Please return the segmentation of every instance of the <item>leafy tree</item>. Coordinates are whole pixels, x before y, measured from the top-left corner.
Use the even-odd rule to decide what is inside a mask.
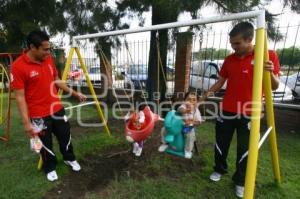
[[[204,8],[208,5],[214,5],[220,13],[223,13],[248,11],[255,7],[260,6],[260,0],[252,0],[236,1],[230,0],[226,1],[212,0],[191,0],[187,1],[177,0],[125,0],[117,2],[118,10],[122,13],[136,13],[141,18],[143,12],[151,10],[152,16],[152,25],[178,21],[177,20],[179,14],[185,12],[189,12],[193,18],[197,18],[199,14],[199,10]],[[166,60],[168,45],[169,45],[168,30],[161,30],[157,31],[151,31],[150,48],[149,63],[148,72],[147,89],[148,93],[152,93],[157,91],[157,76],[158,72],[157,68],[157,56],[156,33],[159,37],[159,49],[161,57],[164,72],[166,72]],[[159,93],[165,93],[166,89],[165,83],[163,78],[162,71],[159,78],[161,83]],[[271,22],[269,29],[275,30]],[[271,15],[267,14],[270,19],[272,19]],[[164,96],[161,96],[162,101]]]
[[[26,34],[34,28],[40,28],[45,30],[51,34],[54,34],[59,32],[74,35],[128,28],[129,25],[121,23],[121,18],[125,16],[129,17],[138,16],[142,25],[144,20],[142,17],[143,12],[147,11],[151,11],[152,15],[152,25],[177,21],[180,13],[186,12],[190,13],[193,18],[199,18],[199,9],[204,9],[208,5],[214,5],[220,13],[248,11],[253,8],[260,7],[262,0],[251,0],[237,1],[229,0],[225,1],[215,0],[190,0],[186,1],[178,0],[121,0],[114,2],[106,0],[81,0],[77,1],[73,0],[50,0],[46,1],[34,0],[0,0],[0,50],[17,50],[22,43]],[[149,73],[147,85],[147,92],[152,93],[157,89],[157,58],[156,31],[151,32],[151,40],[149,62]],[[159,40],[159,49],[165,72],[167,51],[170,41],[168,30],[161,30],[157,32]],[[118,46],[118,40],[113,40],[108,37],[95,40],[97,42],[97,46],[101,46],[109,60],[110,58],[110,47]],[[299,11],[298,0],[285,0],[287,6],[291,6],[292,10]],[[268,26],[268,30],[275,32],[272,21],[272,15],[267,12]],[[165,84],[160,86],[160,93],[165,93]],[[161,72],[160,82],[164,83]],[[111,5],[116,2],[117,8]],[[277,34],[273,34],[270,38],[274,38]]]
[[[100,0],[83,0],[79,1],[75,0],[63,0],[62,5],[66,21],[68,21],[68,25],[65,30],[70,36],[86,34],[91,33],[111,31],[118,29],[125,29],[129,27],[127,24],[122,24],[120,20],[124,16],[111,6],[107,0],[98,1]],[[102,37],[100,38],[90,40],[96,43],[95,51],[101,59],[100,58],[100,62],[101,71],[107,70],[109,74],[113,70],[109,67],[105,67],[104,61],[101,57],[101,52],[102,50],[107,60],[110,62],[111,58],[111,47],[115,47],[119,45],[120,42],[114,37]],[[111,80],[111,74],[107,77]]]
[[[298,0],[284,0],[284,4],[285,8],[287,6],[291,8],[291,10],[297,12],[295,13],[300,13],[300,1]]]
[[[288,66],[292,68],[295,66],[300,64],[300,48],[298,47],[290,47],[288,48],[278,49],[276,50],[278,55],[279,55],[280,62],[282,66]]]
[[[61,12],[61,5],[60,1],[52,0],[45,1],[35,0],[13,0],[15,1],[0,0],[0,45],[1,43],[0,51],[20,51],[20,47],[24,44],[24,39],[28,33],[34,29],[42,29],[54,34],[60,31],[63,31],[66,23],[63,16],[63,12]]]
[[[228,55],[230,54],[230,50],[226,49],[222,49],[208,48],[203,48],[205,49],[200,49],[202,50],[198,52],[194,52],[193,55],[194,59],[201,60],[216,60],[223,59]]]

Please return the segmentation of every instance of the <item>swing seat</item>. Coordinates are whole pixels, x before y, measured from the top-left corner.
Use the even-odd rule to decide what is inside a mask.
[[[152,133],[155,123],[156,122],[157,122],[159,117],[158,115],[153,113],[150,108],[149,106],[146,106],[143,111],[145,116],[145,121],[142,125],[140,129],[137,129],[134,124],[134,118],[130,117],[132,118],[126,123],[125,130],[125,134],[127,141],[132,142],[139,142],[147,139],[150,134]]]
[[[185,139],[182,133],[182,130],[184,126],[184,123],[181,116],[177,114],[175,110],[171,110],[167,115],[165,119],[164,125],[167,133],[164,138],[165,142],[169,143],[168,148],[164,151],[167,153],[178,156],[183,157],[184,157],[184,151]]]

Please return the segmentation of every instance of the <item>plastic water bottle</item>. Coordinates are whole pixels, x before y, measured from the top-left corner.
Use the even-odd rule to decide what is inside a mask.
[[[37,153],[39,153],[42,148],[43,145],[41,140],[40,139],[38,135],[41,131],[41,129],[37,128],[34,126],[33,127],[33,131],[35,135],[30,140],[31,149]]]

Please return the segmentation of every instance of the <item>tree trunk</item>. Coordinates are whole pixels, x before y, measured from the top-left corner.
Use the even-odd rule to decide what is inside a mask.
[[[161,63],[162,63],[163,69],[158,65],[160,61],[158,56],[157,49],[157,40],[156,35],[157,31],[151,31],[150,48],[150,52],[148,65],[148,69],[147,90],[149,98],[147,99],[150,101],[154,100],[155,101],[160,102],[165,100],[166,87],[166,83],[163,75],[163,71],[166,75],[167,54],[168,44],[168,30],[159,30],[158,33],[159,46]],[[166,19],[160,15],[164,12],[162,7],[153,5],[152,10],[152,25],[164,23]],[[158,70],[159,72],[159,79],[158,76]]]

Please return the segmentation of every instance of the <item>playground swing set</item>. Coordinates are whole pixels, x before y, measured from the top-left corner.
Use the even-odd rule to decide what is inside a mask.
[[[163,119],[158,115],[152,112],[145,99],[142,92],[142,97],[145,101],[144,103],[146,104],[145,108],[142,110],[145,116],[145,121],[140,128],[136,128],[135,124],[137,117],[133,117],[137,114],[134,112],[136,108],[134,107],[128,121],[125,124],[125,135],[126,139],[130,142],[140,142],[144,141],[152,134],[155,124],[159,120],[164,121],[164,125],[167,133],[163,139],[168,143],[168,148],[164,151],[167,153],[178,156],[183,157],[185,156],[184,152],[185,138],[182,132],[184,125],[182,118],[174,109],[167,114],[166,119]],[[160,55],[159,42],[158,34],[156,34],[156,43],[157,53],[158,61],[157,59],[158,80],[157,89],[161,88],[160,87],[159,77],[160,75],[160,69],[161,71],[166,85],[167,83],[166,76],[164,72],[162,63]],[[106,71],[108,67],[113,68],[104,53],[100,47],[100,55],[103,61]],[[127,41],[125,39],[125,47],[131,62],[133,63],[133,61],[128,45]],[[134,102],[133,95],[130,99],[126,93],[125,89],[123,89],[129,101]],[[115,94],[118,105],[120,111],[121,109],[120,104],[117,96]],[[141,83],[139,79],[138,82],[141,89]],[[114,94],[116,90],[113,88]],[[158,105],[160,100],[157,100]]]
[[[92,34],[77,36],[73,37],[73,45],[68,56],[63,75],[61,80],[66,80],[70,68],[71,62],[74,52],[76,52],[88,86],[93,98],[93,102],[76,105],[65,109],[70,109],[88,105],[95,104],[98,115],[104,126],[106,133],[110,136],[110,132],[102,111],[97,97],[92,84],[89,78],[87,69],[80,53],[79,48],[75,45],[75,41],[92,38],[125,34],[130,33],[142,32],[179,27],[228,21],[238,19],[257,18],[257,23],[255,47],[254,68],[252,99],[253,105],[251,116],[251,125],[249,146],[249,150],[243,157],[247,156],[248,160],[246,173],[245,190],[244,198],[248,199],[253,198],[254,194],[255,182],[257,168],[258,150],[267,137],[269,136],[274,177],[277,183],[281,182],[278,154],[276,136],[271,86],[270,73],[263,70],[263,62],[268,60],[268,54],[267,35],[265,27],[265,10],[254,11],[200,19],[191,20],[186,22],[178,22],[156,25],[134,29],[123,30]],[[8,95],[4,94],[4,79],[6,78],[9,84],[10,81],[4,66],[0,63],[0,84],[2,81],[2,86],[0,89],[0,124],[3,125],[6,121],[6,132],[4,136],[0,135],[0,140],[9,141],[9,128],[10,106],[10,88]],[[182,120],[173,109],[167,115],[165,119],[164,125],[168,133],[165,139],[167,141],[182,142],[183,138],[175,138],[176,133],[180,133],[183,124]],[[262,100],[262,81],[264,89],[267,118],[268,129],[260,141],[260,121]],[[144,110],[146,117],[146,121],[150,124],[145,134],[145,137],[133,137],[138,140],[144,139],[151,134],[157,117],[150,109],[148,105]],[[3,105],[6,99],[8,99],[8,111],[4,111]],[[128,122],[125,128],[125,133],[133,130]],[[42,161],[40,157],[38,168],[42,167]],[[59,91],[60,97],[63,91]],[[134,134],[138,135],[139,131]]]
[[[255,45],[254,69],[253,86],[252,97],[253,107],[251,115],[251,125],[249,146],[249,150],[246,155],[248,159],[246,175],[245,191],[244,198],[248,199],[254,197],[254,191],[259,147],[266,138],[269,135],[274,177],[276,182],[280,183],[281,179],[280,174],[276,135],[274,117],[270,73],[263,70],[263,62],[268,60],[268,56],[267,35],[265,27],[265,10],[259,10],[257,11],[246,12],[208,18],[191,20],[186,22],[178,22],[156,25],[134,29],[121,30],[77,36],[73,37],[73,46],[75,46],[75,41],[86,39],[97,38],[106,36],[110,36],[141,32],[179,27],[212,23],[252,18],[256,18],[257,20],[256,38]],[[262,82],[263,82],[266,105],[268,132],[265,133],[259,144],[260,132],[260,123],[262,88]],[[174,111],[170,111],[165,119],[165,126],[168,132],[176,132],[172,125],[173,124],[180,125],[180,117],[179,119]],[[79,48],[75,47],[72,47],[69,55],[67,64],[70,64],[71,58],[75,49],[80,60],[81,66],[88,83],[90,90],[92,86],[89,82],[86,68],[80,55]],[[68,71],[66,70],[64,74],[65,79]],[[67,70],[71,67],[66,66]],[[169,139],[167,135],[165,139]],[[100,113],[100,118],[103,118]],[[96,104],[99,102],[95,100]]]

